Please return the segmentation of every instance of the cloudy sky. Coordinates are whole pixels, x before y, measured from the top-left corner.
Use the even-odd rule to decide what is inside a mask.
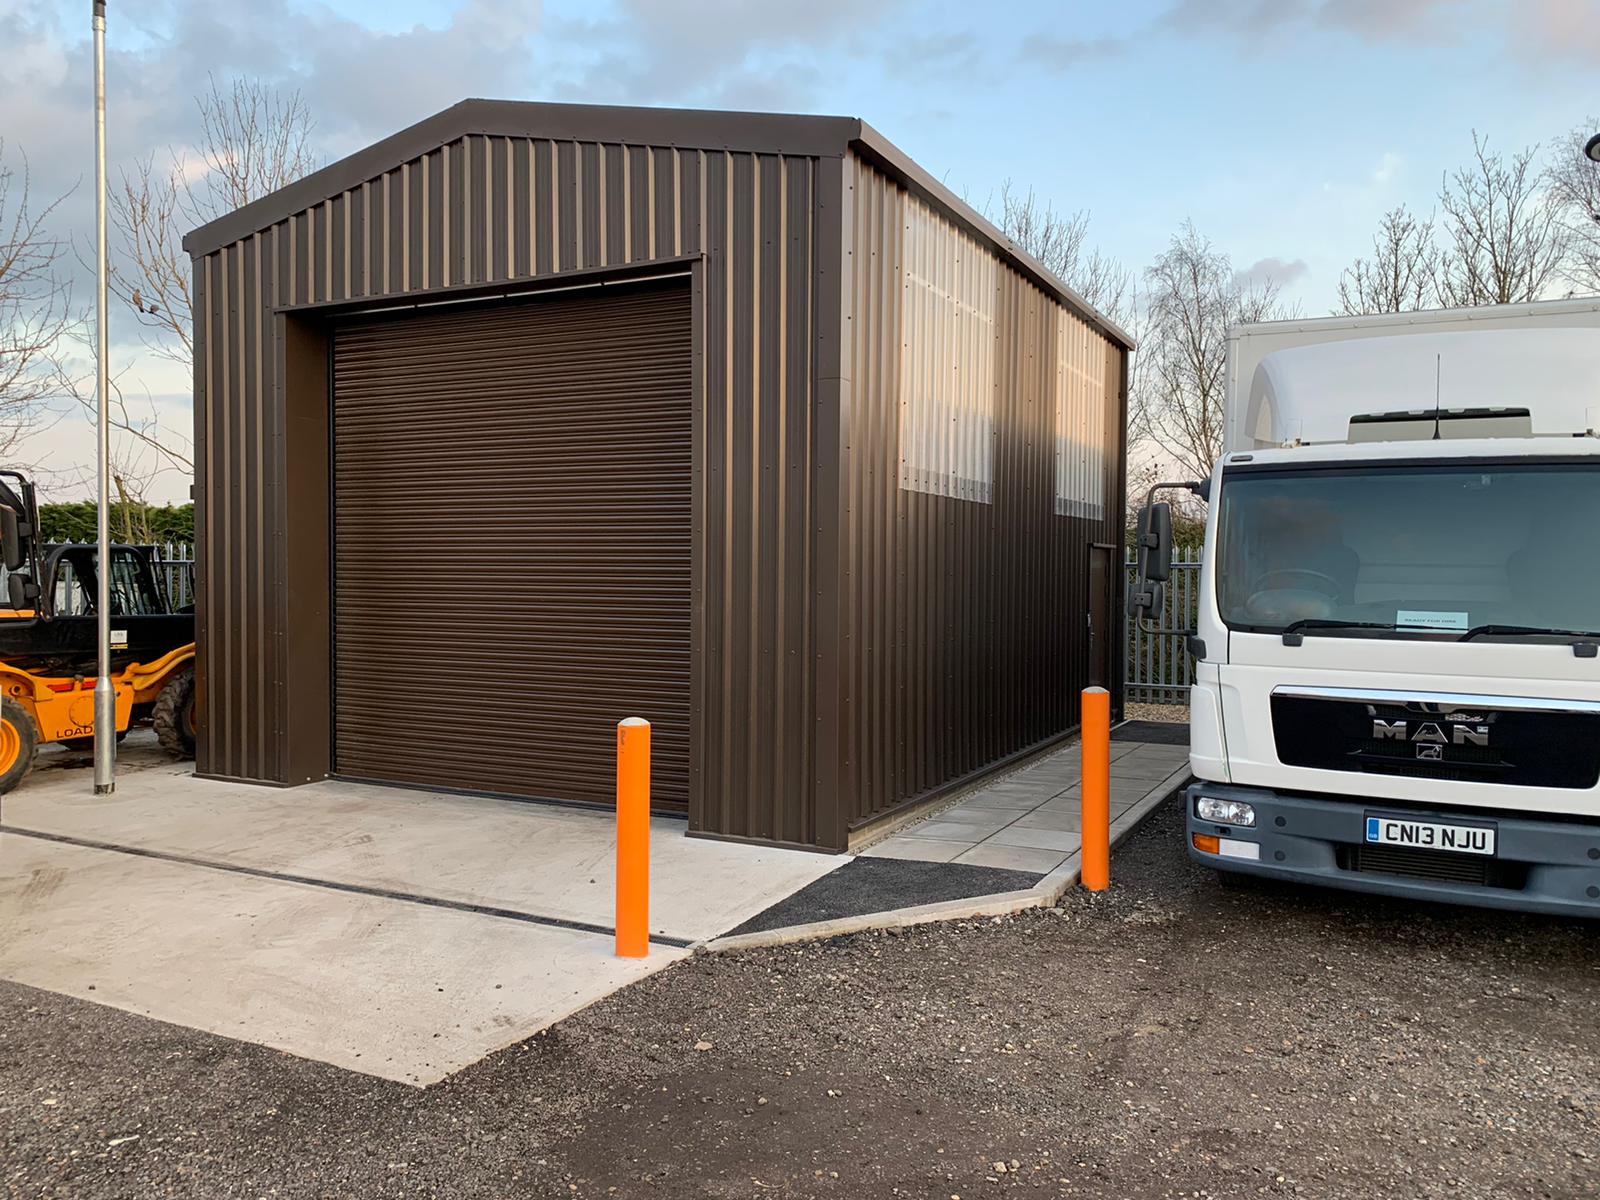
[[[1092,241],[1137,269],[1189,218],[1242,268],[1274,273],[1309,315],[1328,311],[1341,268],[1365,250],[1379,215],[1400,201],[1428,211],[1444,171],[1465,159],[1474,129],[1503,149],[1550,141],[1599,111],[1600,0],[1125,0],[1121,3],[924,0],[238,0],[109,0],[110,154],[115,165],[196,136],[193,95],[212,71],[221,82],[245,74],[301,91],[316,120],[317,153],[331,160],[467,96],[839,113],[864,117],[949,185],[981,202],[1008,178],[1064,209],[1090,212]],[[36,198],[73,191],[58,211],[57,233],[81,238],[93,230],[88,0],[0,0],[0,133],[13,166],[26,153]],[[183,372],[149,355],[113,313],[118,365],[131,392],[149,391],[168,425],[188,424]],[[91,459],[89,426],[71,414],[37,437],[29,454],[58,468]],[[172,477],[155,485],[163,497],[182,489]]]

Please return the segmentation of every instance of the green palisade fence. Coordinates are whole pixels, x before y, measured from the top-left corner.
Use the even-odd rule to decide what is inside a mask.
[[[1181,635],[1148,633],[1141,629],[1132,612],[1127,615],[1125,679],[1127,700],[1131,702],[1185,704],[1193,678],[1193,663]],[[1163,628],[1192,629],[1196,621],[1201,573],[1198,561],[1174,562],[1171,577],[1166,586],[1164,615],[1153,623]],[[1128,594],[1136,587],[1134,562],[1126,563]]]

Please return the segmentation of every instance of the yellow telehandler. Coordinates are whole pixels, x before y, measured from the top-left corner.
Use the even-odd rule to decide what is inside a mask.
[[[0,471],[0,565],[4,568],[9,609],[0,608],[0,795],[18,786],[31,770],[38,745],[56,742],[77,749],[92,748],[97,624],[95,608],[99,565],[94,545],[48,545],[41,542],[34,485],[16,471]],[[192,606],[175,611],[156,571],[152,548],[120,544],[110,547],[111,649],[118,738],[137,722],[150,721],[163,747],[180,758],[193,756],[195,740],[194,619]]]

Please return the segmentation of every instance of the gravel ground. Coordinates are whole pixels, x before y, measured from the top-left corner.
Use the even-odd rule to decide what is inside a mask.
[[[1321,894],[1225,891],[1183,857],[1177,806],[1167,805],[1116,856],[1112,892],[1012,918],[687,961],[423,1092],[37,991],[0,983],[0,1190],[12,1197],[609,1197],[982,1197],[1031,1194],[1119,1197],[1580,1197],[1600,1186],[1600,933],[1588,925]]]
[[[1140,720],[1187,723],[1190,718],[1188,706],[1182,705],[1126,702],[1124,706],[1124,717],[1129,720]]]

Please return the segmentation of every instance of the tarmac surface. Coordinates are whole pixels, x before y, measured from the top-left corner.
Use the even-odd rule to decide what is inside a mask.
[[[1600,1186],[1600,928],[1575,922],[1381,901],[1347,894],[1226,891],[1184,856],[1177,804],[1166,805],[1115,855],[1112,892],[1017,916],[686,960],[424,1090],[27,987],[0,984],[0,1194],[12,1197],[641,1197],[876,1197],[1097,1196],[1580,1197]]]
[[[1029,888],[1043,876],[1039,873],[953,863],[939,863],[858,856],[838,869],[805,886],[729,932],[734,935],[886,911],[947,900],[962,899]]]

